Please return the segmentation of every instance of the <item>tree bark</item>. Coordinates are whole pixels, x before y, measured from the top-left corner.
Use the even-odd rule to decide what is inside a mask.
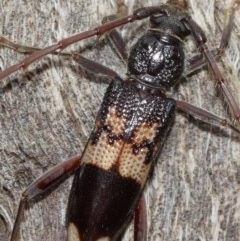
[[[24,71],[19,71],[0,82],[0,240],[9,240],[21,195],[28,185],[43,173],[58,163],[71,157],[81,154],[88,139],[105,90],[110,80],[87,73],[71,60],[58,56],[48,56],[30,66]],[[145,191],[148,208],[148,240],[155,241],[196,240],[237,241],[240,236],[240,155],[239,134],[227,128],[220,128],[206,124],[177,112],[175,123],[161,153],[152,178]],[[9,1],[1,1],[1,30],[0,34],[17,43],[42,48],[68,36],[93,28],[101,24],[103,17],[118,12],[118,7],[114,1],[97,0],[43,1]],[[21,226],[21,240],[46,241],[66,241],[65,214],[72,177],[50,191],[30,202],[25,212],[25,218]],[[182,81],[173,97],[207,109],[221,116],[230,118],[222,97],[214,88],[215,84],[210,73],[206,68]],[[190,14],[206,32],[209,44],[212,48],[218,46],[224,24],[225,9],[230,6],[231,1],[212,1],[198,0],[189,2]],[[222,58],[218,63],[236,98],[240,104],[239,57],[239,41],[240,11],[237,11],[232,34],[229,44]],[[85,56],[112,68],[122,76],[126,73],[126,68],[107,42],[100,39],[98,43],[95,38],[79,42],[65,50],[69,52],[73,51],[80,52]],[[4,69],[24,59],[23,55],[3,47],[0,51],[0,68]],[[146,21],[126,25],[124,32],[130,46],[135,35],[141,34],[148,25]],[[130,12],[139,7],[160,4],[157,0],[139,0],[127,5]],[[190,54],[198,53],[193,42],[186,45],[186,51]],[[125,234],[124,240],[133,240],[132,227]]]

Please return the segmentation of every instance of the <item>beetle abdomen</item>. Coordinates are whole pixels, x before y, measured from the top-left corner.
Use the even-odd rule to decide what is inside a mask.
[[[116,234],[121,234],[120,230],[125,222],[131,217],[136,201],[136,196],[138,196],[141,190],[140,186],[131,179],[122,177],[113,170],[106,171],[90,164],[86,164],[80,171],[80,176],[75,175],[74,186],[75,197],[70,199],[75,208],[74,210],[69,207],[71,215],[69,220],[72,227],[76,226],[78,230],[80,238],[79,240],[86,241],[93,241],[105,238],[110,240],[114,237],[119,236]]]

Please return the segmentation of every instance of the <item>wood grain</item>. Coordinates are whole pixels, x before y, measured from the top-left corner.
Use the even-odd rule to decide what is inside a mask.
[[[103,77],[97,77],[84,71],[71,60],[60,57],[49,56],[23,71],[18,72],[0,83],[0,240],[8,241],[9,239],[21,194],[32,181],[57,163],[81,153],[87,141],[105,90],[110,80]],[[231,130],[209,126],[179,113],[176,116],[176,122],[163,149],[152,179],[146,190],[149,233],[148,240],[155,241],[211,240],[216,241],[239,241],[240,231],[240,140],[239,135]],[[63,38],[99,25],[103,17],[117,12],[117,6],[114,1],[99,0],[41,1],[29,0],[25,1],[1,0],[0,5],[1,17],[0,34],[16,42],[26,45],[44,47]],[[25,218],[21,228],[21,240],[66,241],[65,213],[72,177],[68,180],[30,203],[25,213]],[[174,97],[202,107],[224,117],[229,117],[225,104],[214,89],[214,84],[208,70],[202,70],[183,81]],[[189,1],[190,11],[193,17],[206,32],[210,46],[214,47],[219,43],[224,23],[224,13],[226,8],[230,6],[231,1],[214,0],[209,3],[204,0]],[[239,41],[240,12],[238,10],[229,46],[219,64],[231,87],[235,96],[240,104],[239,51]],[[80,51],[83,55],[114,69],[123,77],[127,69],[105,41],[101,40],[99,44],[92,38],[70,47],[66,51]],[[5,48],[0,48],[0,68],[4,69],[21,60],[24,56]],[[145,22],[126,26],[123,32],[131,45],[134,35],[140,34],[148,26]],[[160,4],[157,0],[126,1],[130,12],[137,7]],[[123,240],[133,240],[132,229],[129,229]],[[193,42],[186,47],[189,53],[196,52]]]

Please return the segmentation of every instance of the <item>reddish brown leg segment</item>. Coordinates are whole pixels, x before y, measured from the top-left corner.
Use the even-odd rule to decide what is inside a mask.
[[[123,61],[126,62],[128,58],[128,54],[126,50],[126,46],[124,41],[122,37],[119,32],[116,29],[112,29],[107,35],[110,41],[113,45],[113,46]],[[122,10],[124,11],[117,14],[110,15],[104,18],[102,22],[104,24],[111,21],[115,20],[127,15],[127,8],[124,8],[120,10],[122,11]]]
[[[156,13],[160,13],[165,10],[163,6],[158,6],[160,7],[151,7],[141,8],[137,10],[131,15],[110,22],[102,25],[92,30],[87,31],[83,32],[62,40],[55,44],[38,51],[32,54],[26,58],[20,63],[14,65],[8,68],[2,72],[0,74],[0,79],[2,79],[22,68],[27,68],[30,64],[44,56],[48,54],[56,52],[58,50],[62,50],[69,46],[70,45],[81,40],[89,38],[95,36],[100,36],[109,31],[115,28],[126,24],[132,22],[146,18]]]
[[[14,50],[15,51],[19,53],[30,54],[31,54],[36,51],[41,50],[38,48],[25,46],[18,44],[15,43],[2,36],[0,36],[0,45],[7,47]]]
[[[144,195],[142,195],[139,201],[139,203],[136,209],[135,208],[134,226],[134,241],[146,241],[147,239],[147,219],[146,204]]]
[[[236,125],[240,123],[240,111],[239,107],[236,102],[222,74],[219,69],[213,56],[211,52],[206,44],[206,37],[203,32],[201,28],[191,19],[185,19],[185,22],[187,26],[188,26],[192,33],[193,38],[194,38],[197,45],[197,46],[204,56],[211,71],[212,71],[214,78],[216,82],[216,86],[219,87],[220,90],[223,95],[226,102],[233,116],[233,125]]]
[[[111,30],[117,27],[136,20],[140,17],[136,14],[134,14],[111,22],[105,24],[92,30],[86,31],[62,40],[55,44],[38,51],[25,58],[22,62],[14,65],[8,68],[2,72],[0,74],[0,79],[2,79],[22,68],[26,68],[32,63],[37,60],[46,55],[54,52],[57,50],[62,50],[74,43],[84,39],[89,38],[96,35],[99,36],[110,30]]]
[[[61,163],[50,170],[44,174],[35,181],[23,192],[21,200],[19,206],[16,219],[14,224],[13,233],[12,231],[11,241],[17,241],[18,239],[20,229],[20,225],[22,221],[25,207],[27,202],[29,201],[38,195],[44,192],[51,186],[61,179],[62,178],[66,177],[73,172],[78,168],[81,160],[81,156],[77,156],[62,163]]]
[[[98,63],[88,59],[78,54],[75,53],[71,56],[73,56],[73,60],[77,62],[79,64],[85,69],[90,72],[97,74],[100,74],[105,75],[109,77],[116,78],[116,77],[120,78],[118,74],[114,71]]]
[[[194,117],[195,118],[200,120],[206,123],[209,123],[213,125],[220,126],[229,126],[236,130],[240,131],[240,129],[236,127],[238,126],[233,125],[224,118],[218,116],[206,110],[195,106],[183,101],[176,101],[177,108],[182,111]]]
[[[223,95],[225,100],[229,107],[232,113],[233,117],[233,124],[235,125],[239,124],[240,120],[240,111],[239,107],[234,98],[227,83],[223,77],[216,63],[214,58],[209,50],[205,44],[202,48],[203,53],[209,64],[209,66],[213,73],[214,77],[216,81],[216,85],[221,91]]]
[[[202,54],[197,54],[186,60],[186,75],[189,75],[202,67],[208,66],[206,60]],[[220,57],[219,49],[218,48],[214,48],[216,49],[211,50],[211,54],[215,57],[214,58]]]
[[[231,33],[234,21],[234,18],[235,12],[239,7],[240,1],[234,1],[234,2],[232,6],[226,13],[227,19],[227,23],[224,28],[220,44],[219,49],[219,53],[224,50],[224,49],[227,45],[230,38]]]
[[[236,1],[230,9],[226,12],[227,22],[223,30],[221,40],[218,48],[211,50],[211,54],[216,58],[217,57],[219,57],[223,54],[224,50],[226,47],[230,38],[231,32],[233,27],[235,11],[239,8],[239,1]],[[187,60],[187,74],[189,74],[202,67],[206,65],[207,65],[206,61],[203,55],[201,54],[199,54]]]
[[[126,50],[126,47],[124,41],[121,36],[117,30],[112,30],[108,35],[109,38],[114,47],[121,58],[124,62],[126,62],[128,58],[128,54]]]

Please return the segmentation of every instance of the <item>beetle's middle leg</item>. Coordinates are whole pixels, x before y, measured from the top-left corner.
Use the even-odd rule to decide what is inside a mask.
[[[178,110],[185,112],[185,113],[190,115],[195,118],[204,122],[207,123],[217,126],[227,127],[228,126],[236,131],[240,132],[240,131],[239,127],[234,124],[236,123],[231,123],[231,122],[224,118],[220,117],[217,115],[202,108],[195,106],[183,101],[178,101],[180,100],[176,101],[176,105]]]

